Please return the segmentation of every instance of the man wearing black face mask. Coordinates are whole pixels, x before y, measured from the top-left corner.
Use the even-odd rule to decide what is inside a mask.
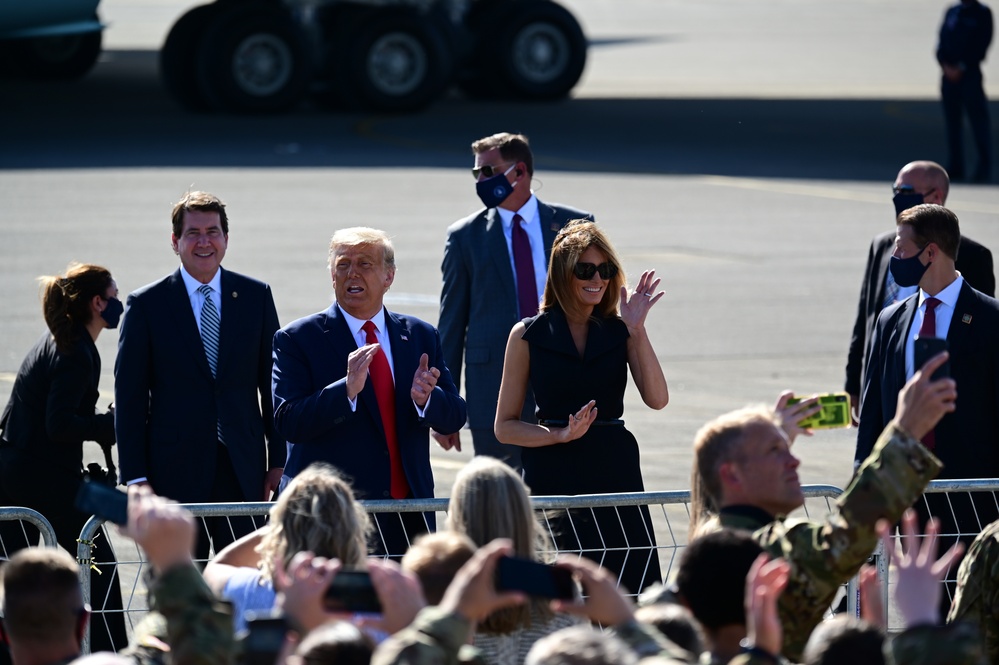
[[[940,478],[986,478],[999,476],[999,343],[999,302],[973,288],[954,267],[960,241],[958,218],[942,206],[922,204],[904,211],[898,217],[896,240],[890,270],[900,286],[917,286],[917,293],[885,309],[877,321],[871,346],[855,458],[858,463],[866,458],[883,428],[894,416],[898,392],[915,371],[914,340],[918,337],[936,337],[948,340],[950,373],[957,385],[956,411],[946,415],[922,441],[944,464]],[[991,493],[969,499],[968,495],[927,495],[928,502],[916,504],[925,520],[927,511],[942,519],[942,534],[955,533],[973,534],[999,516]]]
[[[848,355],[845,390],[850,395],[856,417],[860,412],[860,395],[875,324],[882,309],[915,293],[916,287],[899,287],[888,270],[890,258],[894,249],[895,233],[893,229],[877,236],[872,240],[859,300],[858,309]],[[929,161],[914,161],[900,169],[893,186],[896,216],[905,210],[921,203],[946,204],[949,188],[948,174],[939,164]],[[995,292],[995,281],[992,256],[989,250],[970,238],[962,237],[956,268],[970,285],[988,295],[993,296]]]
[[[446,363],[459,387],[463,355],[465,362],[465,388],[469,422],[476,454],[497,457],[519,470],[520,447],[500,444],[492,433],[508,332],[517,321],[536,314],[544,285],[551,246],[558,231],[571,219],[594,219],[590,213],[569,207],[541,202],[532,193],[533,157],[526,135],[499,133],[473,142],[475,189],[485,208],[449,226],[442,267],[443,282],[438,326]],[[443,449],[461,448],[459,433],[444,435],[432,433]],[[525,400],[524,419],[533,418],[533,398]]]

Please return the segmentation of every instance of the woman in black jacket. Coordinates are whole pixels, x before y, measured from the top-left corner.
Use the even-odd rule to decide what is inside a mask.
[[[75,557],[81,529],[90,516],[77,511],[73,503],[82,479],[84,441],[95,441],[107,448],[115,443],[113,408],[99,414],[96,410],[101,361],[95,342],[103,329],[116,327],[123,310],[116,283],[107,269],[96,265],[71,264],[64,276],[41,277],[43,314],[48,328],[22,362],[0,424],[0,505],[29,507],[43,514],[53,526],[59,544]],[[92,650],[114,650],[127,644],[123,617],[120,612],[105,615],[91,627]],[[103,574],[92,576],[91,604],[99,608],[122,608],[118,578],[112,566],[104,566]],[[1,533],[6,557],[25,546],[37,544],[37,531],[6,522]],[[99,534],[93,554],[94,561],[113,562],[115,557],[105,534]]]

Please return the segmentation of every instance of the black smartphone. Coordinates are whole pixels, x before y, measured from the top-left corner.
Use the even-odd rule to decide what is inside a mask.
[[[496,572],[496,589],[502,591],[521,591],[532,596],[570,600],[574,598],[576,589],[571,570],[548,565],[528,559],[515,557],[504,557],[498,560]]]
[[[382,609],[380,601],[372,584],[369,573],[363,570],[340,570],[333,579],[324,596],[324,606],[328,611],[337,612],[364,613],[381,613]]]
[[[914,371],[918,371],[931,359],[940,353],[949,349],[947,339],[934,337],[917,337],[914,341]],[[950,360],[948,359],[943,365],[935,370],[931,378],[933,381],[950,376]]]
[[[241,648],[239,662],[243,665],[274,665],[284,645],[287,636],[288,628],[285,618],[275,611],[264,612],[246,611],[246,631],[240,638]]]
[[[75,505],[78,510],[86,514],[93,515],[110,522],[121,525],[127,525],[128,494],[98,482],[84,481],[80,486],[75,499]]]

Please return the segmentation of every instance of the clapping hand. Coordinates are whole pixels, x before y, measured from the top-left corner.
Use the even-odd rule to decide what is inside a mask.
[[[348,355],[346,383],[348,399],[353,400],[364,388],[368,374],[369,367],[380,347],[377,342],[360,347]]]
[[[644,329],[645,321],[649,310],[666,293],[662,291],[656,292],[661,280],[656,278],[654,270],[644,271],[630,298],[626,286],[621,286],[621,318],[625,323],[630,331]]]

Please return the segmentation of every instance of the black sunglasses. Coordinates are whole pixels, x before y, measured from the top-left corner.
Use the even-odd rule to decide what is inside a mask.
[[[483,165],[479,167],[473,167],[472,172],[473,177],[477,180],[482,176],[490,178],[497,174],[502,173],[505,167],[515,163],[516,162],[508,162],[497,165]]]
[[[618,267],[614,264],[609,262],[605,262],[598,265],[591,263],[579,262],[574,266],[573,271],[575,277],[581,280],[590,280],[595,274],[599,274],[603,280],[610,280],[618,274]]]
[[[902,194],[904,195],[919,194],[912,185],[904,185],[893,186],[892,190],[894,194]],[[936,188],[930,188],[927,192],[920,194],[925,197],[936,191]]]

